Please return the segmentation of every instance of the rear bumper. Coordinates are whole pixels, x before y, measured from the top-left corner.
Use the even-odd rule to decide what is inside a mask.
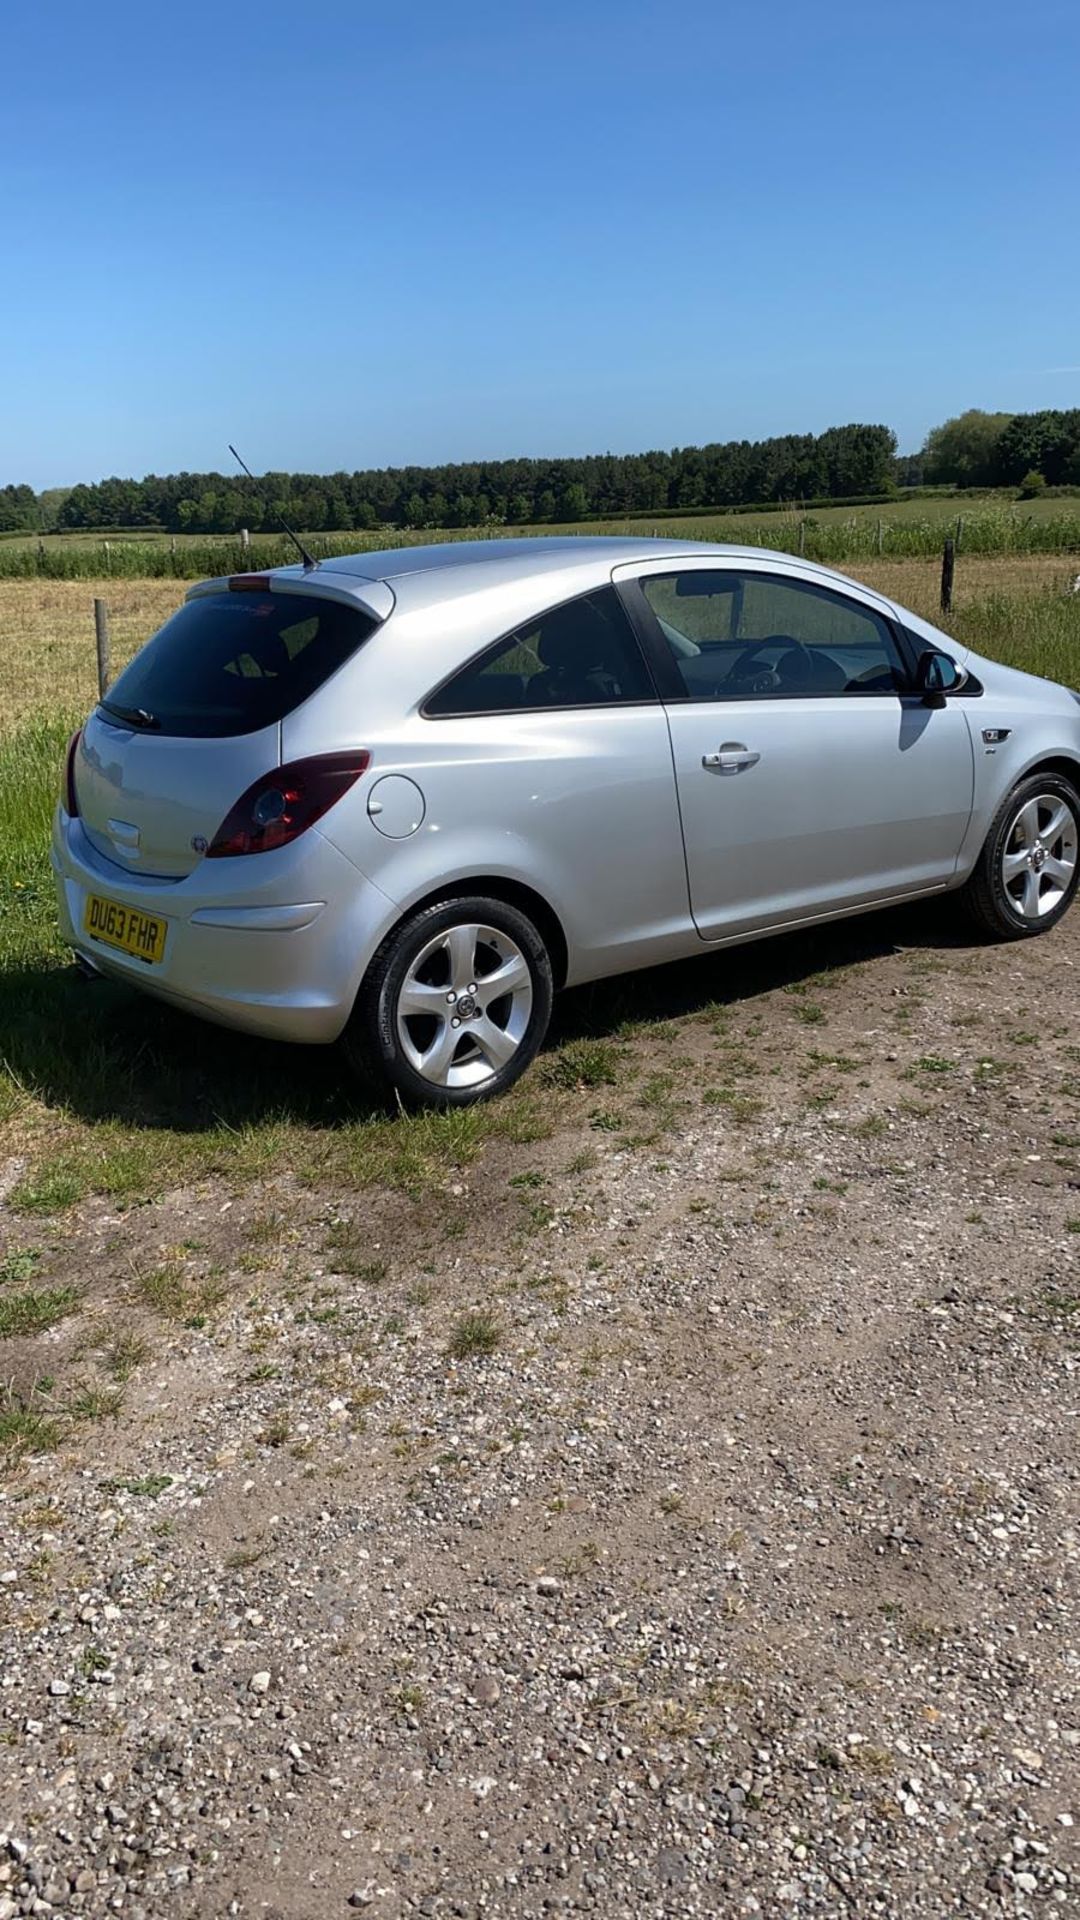
[[[288,1041],[326,1044],[337,1038],[346,1024],[370,957],[398,916],[398,908],[313,827],[290,847],[242,859],[205,861],[179,881],[134,874],[108,860],[93,847],[80,823],[58,808],[49,857],[55,874],[62,937],[99,972],[220,1023]],[[166,920],[163,956],[155,966],[126,954],[91,936],[85,929],[86,900],[92,894]]]

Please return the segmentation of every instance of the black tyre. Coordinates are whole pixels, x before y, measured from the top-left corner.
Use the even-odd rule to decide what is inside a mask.
[[[1032,937],[1052,929],[1068,909],[1077,888],[1080,833],[1080,800],[1073,785],[1063,776],[1050,772],[1027,777],[1009,794],[996,815],[976,867],[961,894],[962,903],[981,930],[995,938],[1012,940]]]
[[[537,929],[521,911],[492,897],[470,896],[440,902],[417,912],[387,937],[370,964],[345,1041],[353,1062],[387,1080],[409,1106],[461,1107],[502,1093],[522,1075],[537,1053],[549,1024],[553,995],[551,958]]]

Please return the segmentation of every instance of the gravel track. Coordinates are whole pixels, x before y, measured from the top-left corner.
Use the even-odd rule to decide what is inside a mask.
[[[45,1334],[4,1342],[5,1376],[54,1374],[121,1331],[143,1343],[119,1413],[12,1471],[0,1507],[0,1920],[24,1914],[317,1919],[364,1908],[376,1915],[1025,1915],[1078,1910],[1080,1753],[1075,1585],[1080,1540],[1077,1448],[1080,1203],[1079,918],[1042,942],[989,950],[957,943],[932,921],[899,916],[675,975],[685,1007],[619,1042],[616,1080],[572,1095],[551,1138],[527,1148],[495,1143],[440,1191],[413,1196],[302,1189],[286,1174],[245,1195],[207,1184],[119,1213],[95,1201],[43,1228],[0,1210],[0,1255],[47,1241],[48,1284],[84,1287],[80,1311]],[[131,1273],[153,1253],[204,1306],[184,1322],[132,1293]]]

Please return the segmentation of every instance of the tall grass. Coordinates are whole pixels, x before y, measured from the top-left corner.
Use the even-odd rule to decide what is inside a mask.
[[[879,557],[933,557],[953,525],[934,512],[915,517],[905,507],[879,513],[865,508],[847,514],[778,512],[621,519],[557,526],[358,532],[306,536],[306,544],[317,559],[436,541],[551,534],[671,537],[683,541],[729,542],[801,554],[826,564]],[[194,539],[78,538],[0,545],[0,578],[87,579],[91,578],[198,579],[241,570],[260,571],[296,561],[296,551],[283,535],[256,537],[246,549],[233,537]],[[956,516],[959,552],[977,555],[1080,554],[1080,511],[1038,512],[1021,505],[987,507]]]

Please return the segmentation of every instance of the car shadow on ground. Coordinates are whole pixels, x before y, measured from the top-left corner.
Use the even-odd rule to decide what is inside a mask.
[[[84,1121],[193,1132],[224,1126],[239,1129],[276,1121],[326,1129],[384,1116],[394,1108],[378,1088],[367,1088],[351,1073],[339,1048],[280,1045],[215,1027],[108,980],[86,981],[71,966],[12,970],[0,979],[0,1062],[9,1080],[47,1105]],[[943,902],[869,915],[571,989],[558,997],[546,1051],[576,1039],[613,1037],[629,1028],[691,1016],[710,1008],[739,1005],[826,971],[834,973],[908,949],[966,949],[976,944]]]

